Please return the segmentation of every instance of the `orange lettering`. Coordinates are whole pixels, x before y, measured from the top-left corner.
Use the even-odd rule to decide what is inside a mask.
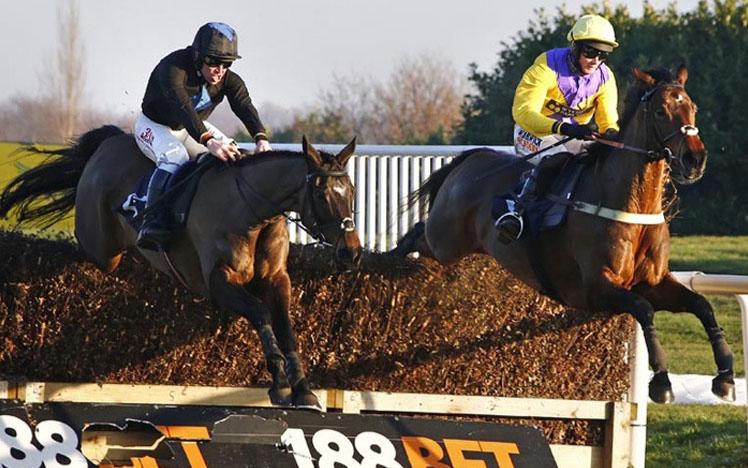
[[[516,443],[490,442],[483,442],[479,442],[482,451],[493,453],[500,468],[514,468],[514,465],[511,459],[511,455],[520,453]]]
[[[444,452],[438,443],[429,438],[413,436],[412,437],[404,436],[401,438],[405,452],[412,468],[452,468],[448,465],[439,461],[444,457]]]
[[[470,460],[465,458],[464,452],[469,451],[478,452],[482,451],[478,441],[451,439],[444,439],[444,443],[449,457],[452,463],[454,468],[487,468],[486,464],[481,460]]]

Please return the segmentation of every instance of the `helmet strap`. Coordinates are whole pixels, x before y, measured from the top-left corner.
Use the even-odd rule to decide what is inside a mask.
[[[573,73],[580,75],[582,74],[579,64],[579,61],[581,53],[581,49],[576,41],[572,41],[571,51],[569,55],[569,65]]]

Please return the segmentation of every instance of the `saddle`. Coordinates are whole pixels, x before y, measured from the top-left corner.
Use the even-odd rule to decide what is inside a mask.
[[[582,172],[588,163],[587,159],[570,153],[555,154],[549,164],[541,164],[537,182],[537,197],[524,205],[524,219],[526,231],[531,237],[536,237],[541,233],[559,226],[563,224],[567,217],[571,199]],[[518,185],[511,191],[494,197],[492,209],[492,217],[496,219],[509,211],[513,211],[519,193],[524,184],[527,174],[520,179]]]
[[[166,214],[164,218],[173,233],[183,228],[189,215],[189,211],[201,177],[217,160],[209,155],[208,152],[199,157],[184,164],[174,175],[167,190],[155,209],[164,210]],[[132,193],[128,195],[122,203],[119,210],[134,230],[139,231],[143,221],[143,212],[145,211],[147,186],[155,166],[152,171],[145,174],[136,185]]]

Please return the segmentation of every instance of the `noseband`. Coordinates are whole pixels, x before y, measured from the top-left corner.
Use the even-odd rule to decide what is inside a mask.
[[[599,138],[594,140],[598,142],[619,149],[639,154],[645,155],[650,163],[665,159],[669,164],[674,158],[673,152],[666,144],[678,135],[689,136],[696,136],[700,133],[696,126],[688,124],[682,126],[664,137],[654,118],[651,108],[651,98],[656,92],[668,87],[675,87],[684,88],[679,84],[670,83],[657,85],[646,91],[639,101],[645,104],[644,112],[650,122],[650,126],[654,129],[654,133],[660,148],[656,150],[650,150],[623,144],[625,143]],[[681,155],[676,159],[680,159]]]
[[[315,203],[311,202],[311,210],[313,219],[313,223],[310,227],[305,227],[295,220],[291,220],[313,237],[319,240],[321,244],[332,246],[332,242],[327,239],[322,231],[332,226],[338,225],[338,229],[344,233],[356,231],[355,221],[350,217],[346,217],[342,218],[339,225],[337,221],[323,224],[318,223],[319,216],[316,207]],[[306,177],[306,192],[304,201],[302,203],[302,212],[310,198],[310,192],[316,184],[315,182],[321,177],[347,177],[348,173],[344,170],[338,170],[336,171],[316,171],[308,173]]]
[[[648,154],[650,161],[656,161],[666,159],[669,164],[674,156],[672,150],[666,145],[670,140],[679,135],[688,136],[696,136],[700,133],[697,127],[689,124],[683,125],[666,136],[662,138],[662,133],[654,118],[651,108],[651,98],[655,93],[668,87],[685,88],[680,84],[669,83],[655,86],[646,92],[645,92],[640,101],[645,103],[644,113],[648,116],[660,149]],[[679,160],[682,155],[678,155]]]

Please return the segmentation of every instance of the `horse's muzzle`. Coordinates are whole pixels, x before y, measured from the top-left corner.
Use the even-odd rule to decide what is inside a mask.
[[[703,149],[699,151],[686,151],[673,167],[672,177],[675,182],[682,185],[689,185],[694,183],[701,179],[705,171],[707,158],[707,152]]]
[[[349,270],[358,269],[361,263],[362,257],[362,249],[359,238],[355,231],[353,231],[343,234],[337,244],[335,252],[335,260],[337,267],[341,270]]]

